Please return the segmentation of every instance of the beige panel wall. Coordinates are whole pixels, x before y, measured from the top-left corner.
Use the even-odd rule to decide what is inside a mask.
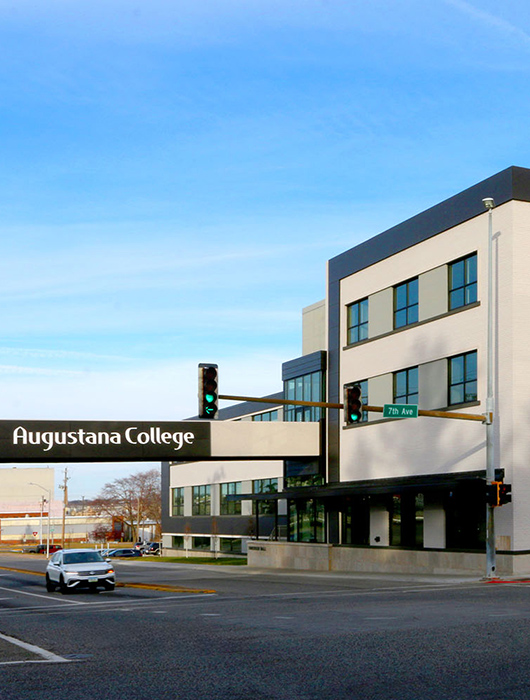
[[[326,304],[324,299],[310,306],[306,307],[302,311],[302,325],[303,329],[302,348],[302,354],[305,355],[318,351],[326,349]]]
[[[320,427],[318,423],[268,422],[254,422],[250,423],[221,421],[212,421],[211,428],[211,451],[212,457],[225,458],[229,457],[238,458],[285,458],[303,456],[311,457],[318,456],[320,452]]]
[[[447,406],[448,400],[447,394],[448,378],[448,363],[446,358],[423,364],[419,366],[419,403],[422,409],[431,410],[443,408]]]
[[[387,288],[369,296],[368,301],[368,311],[369,315],[368,330],[369,339],[389,332],[393,330],[393,288]]]
[[[271,461],[254,460],[248,462],[238,461],[195,462],[171,465],[170,470],[170,488],[239,481],[250,485],[248,492],[251,492],[251,480],[283,477],[283,461],[279,460]],[[191,513],[191,499],[190,501],[190,515]]]
[[[387,374],[371,378],[368,381],[368,396],[369,404],[376,406],[381,406],[387,403],[392,403],[393,397],[393,374]],[[369,413],[368,418],[371,420],[377,420],[381,418],[381,414]]]
[[[419,276],[418,284],[419,296],[419,322],[447,312],[448,308],[448,265],[442,265]]]

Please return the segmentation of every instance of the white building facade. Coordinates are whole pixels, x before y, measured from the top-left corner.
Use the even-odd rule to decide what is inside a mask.
[[[330,403],[342,403],[345,385],[361,383],[365,405],[416,404],[421,409],[484,415],[487,388],[488,214],[481,200],[491,196],[496,203],[493,211],[494,427],[494,463],[513,490],[513,502],[495,509],[497,573],[530,573],[530,437],[525,422],[530,386],[530,273],[530,170],[511,167],[329,261],[327,300],[306,309],[309,322],[302,357],[284,364],[284,398],[302,398],[315,377],[323,397]],[[258,547],[248,544],[249,564],[260,566],[368,571],[485,572],[486,484],[486,428],[483,422],[425,417],[394,420],[370,412],[359,425],[346,425],[341,410],[312,411],[291,405],[282,412],[285,420],[320,420],[324,432],[320,464],[223,464],[195,465],[188,484],[179,465],[168,467],[168,488],[192,488],[199,475],[211,485],[210,493],[237,478],[256,504],[260,497],[251,483],[260,478],[277,479],[277,513],[285,516],[279,538],[267,539],[249,525],[248,537],[263,538]],[[252,501],[241,501],[241,516],[252,516]],[[184,494],[184,513],[192,513],[192,496]]]

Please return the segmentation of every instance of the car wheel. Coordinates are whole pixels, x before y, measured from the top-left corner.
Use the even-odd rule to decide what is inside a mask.
[[[56,588],[56,586],[50,579],[48,574],[46,574],[46,590],[49,592],[54,592]]]
[[[62,594],[67,594],[68,592],[68,588],[66,584],[62,575],[61,575],[59,584],[60,590]]]
[[[105,587],[105,590],[110,591],[114,591],[115,587],[115,584],[112,584],[106,583],[104,587]]]

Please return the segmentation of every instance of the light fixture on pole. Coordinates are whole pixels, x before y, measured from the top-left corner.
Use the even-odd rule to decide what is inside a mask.
[[[48,508],[47,531],[47,541],[46,556],[49,557],[50,541],[50,511],[52,499],[51,494],[51,490],[44,487],[34,482],[28,482],[28,484],[36,486],[44,491],[48,494]]]
[[[487,322],[487,385],[486,408],[486,485],[491,485],[495,480],[494,443],[494,428],[493,421],[494,411],[493,370],[494,325],[493,292],[493,237],[492,212],[495,205],[494,198],[487,197],[482,200],[488,212],[488,279],[487,283],[488,291]],[[486,578],[495,578],[496,562],[496,551],[494,517],[494,507],[487,503],[486,508]]]

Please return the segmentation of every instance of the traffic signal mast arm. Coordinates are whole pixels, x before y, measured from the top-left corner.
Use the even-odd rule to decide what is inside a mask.
[[[280,399],[262,398],[243,396],[236,396],[220,394],[219,399],[225,400],[257,402],[282,405],[297,405],[327,408],[344,409],[344,403],[337,403],[305,401],[294,399]],[[448,411],[425,410],[419,409],[417,414],[421,416],[467,420],[485,422],[488,420],[486,415],[482,414],[472,414]],[[383,413],[384,408],[381,406],[362,405],[363,411]]]

